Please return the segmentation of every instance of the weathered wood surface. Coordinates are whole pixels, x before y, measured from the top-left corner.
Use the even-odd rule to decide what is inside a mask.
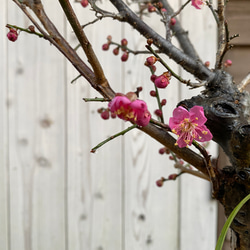
[[[118,120],[103,121],[95,111],[106,104],[94,103],[84,103],[81,98],[98,96],[84,79],[79,79],[74,85],[69,83],[78,74],[53,47],[43,40],[22,33],[16,43],[7,42],[5,24],[10,23],[25,27],[30,24],[12,1],[1,0],[0,28],[2,36],[0,40],[0,74],[1,78],[0,91],[1,118],[0,133],[1,142],[0,159],[0,242],[1,250],[122,250],[169,249],[174,250],[213,249],[216,241],[216,203],[210,199],[210,184],[187,175],[182,176],[179,181],[166,183],[162,189],[156,188],[155,181],[162,176],[167,176],[176,171],[168,157],[159,155],[158,150],[161,146],[145,135],[135,130],[121,138],[112,141],[103,147],[95,154],[90,154],[90,149],[104,139],[130,125]],[[129,27],[107,19],[105,23],[105,29],[98,23],[86,29],[97,53],[100,57],[110,82],[118,92],[130,91],[143,84],[142,96],[148,103],[152,114],[155,107],[155,100],[148,95],[152,85],[147,68],[142,66],[146,56],[135,57],[131,54],[127,63],[121,63],[119,57],[114,57],[111,51],[103,52],[100,48],[109,33],[119,42],[126,34],[130,47],[143,50],[146,41]],[[189,29],[203,59],[212,61],[215,54],[216,33],[212,30],[216,25],[207,17],[212,14],[204,9],[200,12],[190,7],[182,17],[183,23],[188,14],[189,26],[183,26]],[[46,0],[44,6],[61,31],[73,44],[77,44],[57,2]],[[188,90],[173,80],[168,88],[162,92],[162,97],[166,92],[168,104],[165,109],[169,116],[179,99],[188,97]],[[75,9],[81,17],[81,22],[90,21],[93,16],[78,3],[74,3]],[[181,72],[177,65],[171,65],[176,71]],[[215,147],[209,151],[216,155]],[[176,8],[178,3],[173,0]],[[155,29],[159,28],[156,21]]]

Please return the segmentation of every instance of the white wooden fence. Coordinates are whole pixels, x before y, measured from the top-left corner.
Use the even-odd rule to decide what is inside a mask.
[[[6,23],[27,27],[31,24],[11,0],[0,0],[1,5],[0,26],[1,31],[0,46],[0,118],[0,250],[197,250],[214,250],[216,238],[217,203],[211,199],[210,183],[191,176],[183,175],[178,181],[166,183],[163,188],[156,188],[155,181],[176,171],[168,157],[159,155],[158,150],[161,145],[139,131],[135,130],[105,145],[94,154],[90,153],[91,148],[107,137],[129,125],[117,119],[103,121],[97,113],[97,108],[107,105],[102,103],[85,103],[81,98],[99,96],[84,79],[80,79],[74,84],[69,84],[78,74],[56,49],[47,42],[34,36],[21,33],[16,43],[9,42],[6,37],[7,32]],[[152,88],[147,67],[143,66],[146,56],[136,56],[131,55],[127,63],[121,63],[120,58],[113,56],[111,51],[103,52],[101,47],[110,33],[116,42],[126,37],[131,48],[144,50],[145,40],[128,26],[105,18],[102,24],[98,23],[86,28],[89,38],[101,60],[107,76],[116,91],[123,92],[134,90],[138,86],[143,86],[142,98],[146,100],[152,113],[156,107],[155,100],[148,94]],[[202,58],[214,62],[216,47],[216,37],[215,24],[208,9],[197,10],[189,5],[180,17],[183,23]],[[45,8],[62,33],[67,37],[71,43],[78,45],[57,1],[44,0]],[[198,92],[188,90],[185,86],[181,86],[173,79],[168,88],[161,92],[168,100],[165,111],[168,117],[178,101]],[[75,11],[79,14],[82,24],[91,21],[94,15],[74,2]],[[190,77],[174,64],[169,62],[172,68],[185,77]],[[174,6],[177,10],[182,1],[172,0]],[[151,22],[159,30],[158,18]],[[216,155],[215,145],[209,152]],[[160,31],[164,34],[163,26]],[[161,73],[160,66],[157,73]]]

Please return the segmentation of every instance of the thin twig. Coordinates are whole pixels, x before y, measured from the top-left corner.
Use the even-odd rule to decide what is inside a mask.
[[[84,98],[82,99],[86,102],[107,102],[111,100],[107,98],[100,98],[94,97],[96,98]]]
[[[20,27],[15,25],[7,24],[6,27],[9,28],[13,28],[27,33],[32,34],[33,34],[39,37],[44,38],[44,35],[40,33],[38,33],[34,31],[32,31],[28,29]]]
[[[225,9],[224,0],[218,0],[218,17],[219,23],[218,21],[219,27],[218,25],[219,33],[219,43],[218,50],[216,56],[216,62],[215,69],[220,69],[222,66],[222,60],[226,50],[228,41],[227,40],[227,29],[225,21]]]
[[[209,181],[210,181],[209,177],[202,173],[202,172],[195,170],[193,170],[184,166],[178,162],[174,164],[174,167],[178,169],[180,169],[181,173],[187,173],[195,176],[206,180]]]
[[[188,4],[192,1],[190,0],[189,0],[181,6],[178,11],[177,11],[171,15],[172,18],[176,17],[179,13],[180,15],[180,13],[187,5]]]
[[[99,148],[108,142],[116,138],[117,137],[125,134],[131,130],[137,127],[136,123],[135,125],[133,125],[122,131],[112,136],[111,136],[105,140],[103,141],[93,148],[92,148],[90,152],[93,153],[95,153],[98,148]]]
[[[219,27],[219,21],[218,16],[215,10],[214,9],[212,4],[210,3],[212,2],[206,1],[207,6],[208,6],[212,13],[216,22],[218,27]]]
[[[169,126],[169,125],[163,123],[152,118],[150,119],[150,123],[154,124],[160,127],[165,129],[170,132],[171,130]]]

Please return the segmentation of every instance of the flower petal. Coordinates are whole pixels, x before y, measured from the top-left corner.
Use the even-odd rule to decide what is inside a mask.
[[[203,126],[199,126],[196,130],[197,136],[195,139],[200,142],[208,141],[212,140],[213,136],[209,130],[204,124]]]
[[[199,125],[204,125],[207,120],[207,119],[204,114],[204,110],[202,106],[195,106],[191,108],[189,112],[190,112],[190,120],[198,124]]]
[[[181,106],[180,106],[176,108],[175,108],[173,112],[173,117],[170,118],[169,123],[170,128],[172,129],[172,126],[176,126],[174,125],[178,124],[186,118],[189,118],[189,114],[188,110],[187,110]]]

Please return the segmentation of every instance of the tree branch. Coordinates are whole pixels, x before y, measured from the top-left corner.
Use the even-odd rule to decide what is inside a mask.
[[[171,25],[170,28],[173,32],[181,47],[184,53],[192,58],[201,62],[201,60],[189,38],[188,33],[188,32],[183,29],[178,19],[176,17],[176,21],[175,25]],[[179,12],[183,7],[177,12],[175,14],[169,3],[165,0],[162,1],[164,7],[167,11],[168,15],[170,15],[173,17],[175,17]]]
[[[34,1],[30,0],[26,1],[22,4],[17,0],[13,0],[20,8],[36,27],[44,36],[44,38],[48,40],[68,59],[77,70],[91,85],[95,89],[102,95],[106,98],[112,99],[115,94],[113,90],[105,85],[105,87],[99,84],[96,77],[94,73],[82,60],[75,51],[58,31],[54,25],[48,17],[45,12],[42,4],[40,0]],[[46,32],[28,12],[25,5],[31,8],[32,10],[43,25],[46,30]]]
[[[90,43],[87,38],[81,26],[77,17],[74,12],[73,8],[68,0],[59,0],[59,1],[64,12],[72,28],[86,55],[90,64],[91,64],[97,80],[97,84],[99,84],[103,86],[103,87],[107,87],[108,83],[98,59],[97,58]]]
[[[146,24],[133,12],[131,10],[122,0],[110,0],[112,4],[116,7],[120,14],[123,18],[122,20],[128,23],[141,34],[146,38],[152,38],[154,45],[158,47],[162,52],[166,54],[177,63],[183,67],[187,71],[192,74],[199,79],[208,81],[212,80],[215,74],[206,67],[199,61],[187,55],[179,49],[174,46],[173,44],[166,40]]]
[[[139,128],[141,130],[172,151],[179,156],[184,160],[192,165],[205,175],[208,176],[208,172],[206,167],[206,163],[203,157],[202,157],[193,151],[188,148],[179,148],[179,147],[175,145],[176,141],[176,139],[171,136],[167,131],[161,128],[159,128],[154,125],[150,123],[147,126]]]

